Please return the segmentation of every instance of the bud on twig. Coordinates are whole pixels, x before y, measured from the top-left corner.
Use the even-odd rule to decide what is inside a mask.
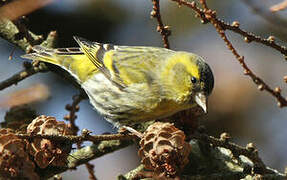
[[[237,21],[233,21],[232,26],[238,28],[240,25],[241,24]]]
[[[274,36],[270,36],[266,39],[271,43],[274,43],[275,39],[275,37]]]

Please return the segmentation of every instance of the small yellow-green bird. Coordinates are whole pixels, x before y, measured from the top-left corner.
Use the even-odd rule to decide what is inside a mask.
[[[48,49],[41,46],[34,46],[34,53],[23,55],[24,58],[51,63],[59,66],[69,72],[77,81],[85,91],[89,97],[91,103],[100,114],[117,127],[123,126],[129,126],[146,121],[164,118],[169,116],[177,112],[194,107],[198,105],[206,112],[207,110],[207,99],[213,89],[214,83],[213,73],[207,63],[199,55],[181,51],[173,51],[165,48],[138,46],[119,46],[108,44],[103,44],[89,41],[79,37],[73,37],[81,48],[68,48]]]

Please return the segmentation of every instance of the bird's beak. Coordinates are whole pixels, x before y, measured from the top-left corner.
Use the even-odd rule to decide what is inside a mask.
[[[205,95],[202,93],[197,93],[195,96],[195,102],[202,108],[205,113],[207,113],[207,99],[206,95]]]

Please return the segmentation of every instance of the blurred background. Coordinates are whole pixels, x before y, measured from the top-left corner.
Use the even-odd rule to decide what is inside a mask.
[[[210,135],[218,136],[223,132],[228,132],[232,137],[233,141],[243,146],[253,141],[258,148],[261,157],[268,166],[283,171],[287,163],[287,145],[286,141],[287,133],[287,108],[278,109],[275,99],[265,92],[260,92],[248,77],[244,76],[240,66],[218,35],[212,25],[202,25],[192,11],[184,7],[179,8],[176,3],[167,0],[161,2],[161,13],[164,24],[171,26],[172,34],[169,39],[172,49],[193,52],[205,58],[213,70],[215,77],[215,88],[210,98],[208,118],[202,122],[206,127]],[[57,47],[67,47],[76,46],[72,36],[77,35],[94,41],[122,45],[138,45],[163,47],[160,34],[156,31],[157,21],[150,18],[152,5],[150,0],[141,1],[123,0],[54,0],[45,6],[27,15],[27,26],[33,33],[46,35],[52,30],[56,30],[58,34],[58,40]],[[268,9],[273,5],[278,3],[282,0],[223,0],[219,1],[208,1],[209,7],[217,10],[218,16],[228,22],[239,21],[242,28],[266,38],[272,34],[279,43],[286,46],[287,38],[287,11],[272,13]],[[64,80],[56,74],[50,73],[39,73],[21,82],[16,86],[12,86],[0,92],[0,119],[3,120],[6,112],[9,108],[6,100],[17,91],[39,86],[45,89],[45,97],[42,101],[29,104],[40,114],[54,116],[60,121],[66,113],[65,105],[72,102],[72,96],[80,92],[71,83]],[[287,86],[282,77],[287,74],[287,66],[283,56],[278,52],[265,46],[254,43],[246,44],[242,37],[229,31],[228,36],[239,53],[244,56],[249,67],[272,87],[278,86],[282,87],[282,92],[286,97]],[[132,146],[92,161],[95,166],[95,174],[100,179],[114,179],[118,174],[123,174],[136,167],[139,163],[136,147]],[[23,69],[22,64],[24,60],[20,57],[24,52],[16,48],[4,40],[0,38],[0,81],[4,80]],[[113,127],[95,112],[86,99],[80,103],[80,109],[76,123],[81,129],[86,128],[97,134],[117,131]],[[88,179],[87,170],[82,166],[76,171],[70,171],[63,174],[63,179]],[[14,51],[12,61],[7,60],[13,50]]]

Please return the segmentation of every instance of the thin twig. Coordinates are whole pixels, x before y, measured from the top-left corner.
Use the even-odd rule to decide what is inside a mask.
[[[0,90],[2,90],[15,84],[15,85],[19,82],[26,78],[31,76],[39,72],[47,72],[48,70],[48,68],[42,64],[40,62],[39,66],[32,66],[21,71],[15,74],[9,78],[1,82],[0,83]]]
[[[258,89],[260,90],[264,90],[268,92],[277,99],[278,103],[278,106],[281,107],[287,106],[287,100],[281,95],[281,91],[278,87],[274,90],[267,85],[261,78],[255,75],[247,65],[244,60],[244,57],[239,55],[239,54],[232,44],[228,39],[225,33],[225,31],[224,29],[219,22],[223,22],[217,20],[215,11],[213,11],[205,9],[205,16],[213,25],[218,33],[224,41],[229,50],[231,51],[238,61],[244,70],[244,74],[250,77],[257,86],[258,84]]]
[[[287,49],[285,46],[281,46],[274,41],[274,38],[273,40],[268,37],[269,38],[261,38],[261,37],[246,31],[241,29],[237,26],[233,26],[217,18],[215,20],[217,24],[219,24],[224,30],[227,29],[239,34],[243,36],[248,39],[248,43],[253,41],[259,43],[263,44],[274,49],[275,49],[285,56],[285,59],[287,56]]]
[[[13,58],[14,53],[16,49],[16,47],[14,46],[8,58],[10,60],[14,59]]]
[[[170,47],[169,43],[168,38],[171,34],[171,32],[169,28],[169,26],[164,26],[164,25],[161,18],[160,9],[159,0],[152,0],[153,5],[153,9],[151,13],[151,15],[152,17],[157,19],[158,24],[157,29],[157,31],[161,34],[164,45],[164,47],[169,49]]]
[[[67,109],[70,113],[64,117],[64,119],[70,122],[70,127],[72,131],[73,135],[77,135],[77,134],[79,130],[78,126],[75,123],[75,121],[77,117],[76,112],[78,112],[80,108],[79,105],[79,104],[84,98],[85,97],[81,94],[73,96],[73,101],[71,105],[69,104],[66,105],[66,111]],[[94,173],[94,166],[88,162],[84,164],[85,165],[88,171],[89,175],[89,179],[91,180],[95,180],[97,179]],[[78,149],[82,148],[81,145],[82,142],[77,142],[77,147]]]
[[[250,42],[255,41],[265,45],[273,48],[279,51],[287,57],[287,48],[283,46],[280,46],[275,43],[274,38],[270,37],[268,39],[264,39],[260,37],[247,32],[239,28],[239,23],[233,23],[233,25],[230,25],[221,20],[216,17],[216,12],[209,9],[201,9],[196,6],[195,2],[189,2],[182,0],[171,0],[181,4],[185,5],[193,10],[197,13],[197,17],[201,18],[203,22],[210,22],[216,29],[216,30],[234,55],[244,70],[244,74],[249,76],[258,87],[259,90],[264,90],[276,98],[278,102],[277,105],[280,107],[287,107],[287,100],[281,94],[281,90],[278,86],[274,90],[269,86],[260,78],[253,73],[244,61],[244,57],[239,55],[239,54],[233,46],[226,36],[225,31],[227,29],[231,30],[244,36],[246,41]],[[205,0],[201,0],[201,2],[205,2]]]
[[[280,108],[283,105],[287,106],[287,101],[281,96],[280,91],[274,91],[260,78],[255,75],[249,68],[244,61],[244,57],[239,55],[239,54],[228,39],[225,33],[225,29],[220,24],[216,17],[216,12],[209,9],[206,4],[206,0],[200,0],[200,2],[204,8],[205,16],[208,21],[213,25],[220,36],[223,39],[227,46],[236,58],[244,70],[244,74],[250,76],[255,84],[259,85],[261,88],[261,90],[265,90],[277,98]],[[228,149],[232,152],[235,157],[239,157],[239,155],[243,155],[251,159],[254,164],[254,171],[259,174],[272,173],[272,171],[268,170],[258,154],[258,151],[252,143],[246,149],[233,143],[228,142],[229,136],[224,134],[222,137],[228,137],[227,139],[223,138],[219,139],[203,134],[196,137],[201,138],[206,142],[210,143],[214,146],[224,147]]]
[[[63,141],[73,143],[78,143],[86,141],[90,141],[96,144],[102,141],[119,140],[128,140],[137,139],[138,137],[132,134],[115,134],[95,135],[91,135],[88,133],[83,133],[83,134],[78,136],[74,135],[53,135],[33,134],[15,134],[20,138],[30,140],[32,140],[36,138],[52,140],[53,141]]]
[[[275,90],[274,90],[270,87],[259,77],[255,75],[247,65],[244,60],[244,57],[239,55],[238,53],[229,40],[228,40],[224,31],[216,21],[212,20],[211,21],[211,22],[214,26],[219,34],[226,44],[226,45],[231,51],[234,55],[244,70],[244,74],[250,77],[257,86],[258,84],[258,89],[260,90],[264,90],[268,92],[277,99],[278,103],[278,106],[281,107],[287,106],[287,100],[281,95],[281,91],[279,88],[275,88]]]
[[[235,26],[231,24],[229,24],[218,18],[213,19],[221,26],[223,30],[226,30],[227,29],[234,32],[239,34],[247,38],[248,38],[249,42],[253,42],[252,41],[260,43],[272,48],[278,51],[282,54],[286,56],[287,56],[287,48],[278,44],[273,40],[273,41],[267,38],[266,39],[259,36],[246,31],[241,29],[239,26],[239,24]],[[170,0],[176,2],[180,5],[184,5],[190,8],[195,11],[202,20],[202,22],[206,23],[209,22],[205,15],[205,14],[204,10],[196,6],[196,4],[194,1],[190,2],[188,2],[184,0]]]
[[[201,0],[199,1],[202,5],[203,9],[208,9],[208,8],[207,4],[205,0]]]
[[[73,133],[73,135],[77,135],[77,134],[79,130],[78,126],[75,123],[75,121],[77,117],[76,112],[80,111],[79,110],[79,103],[84,99],[82,95],[80,94],[81,95],[77,95],[73,96],[73,101],[71,105],[69,104],[67,104],[65,108],[69,111],[69,114],[64,117],[64,119],[70,122],[70,127]]]
[[[94,169],[94,165],[90,163],[86,163],[85,165],[89,173],[89,179],[92,180],[97,180],[97,179],[95,175]]]

